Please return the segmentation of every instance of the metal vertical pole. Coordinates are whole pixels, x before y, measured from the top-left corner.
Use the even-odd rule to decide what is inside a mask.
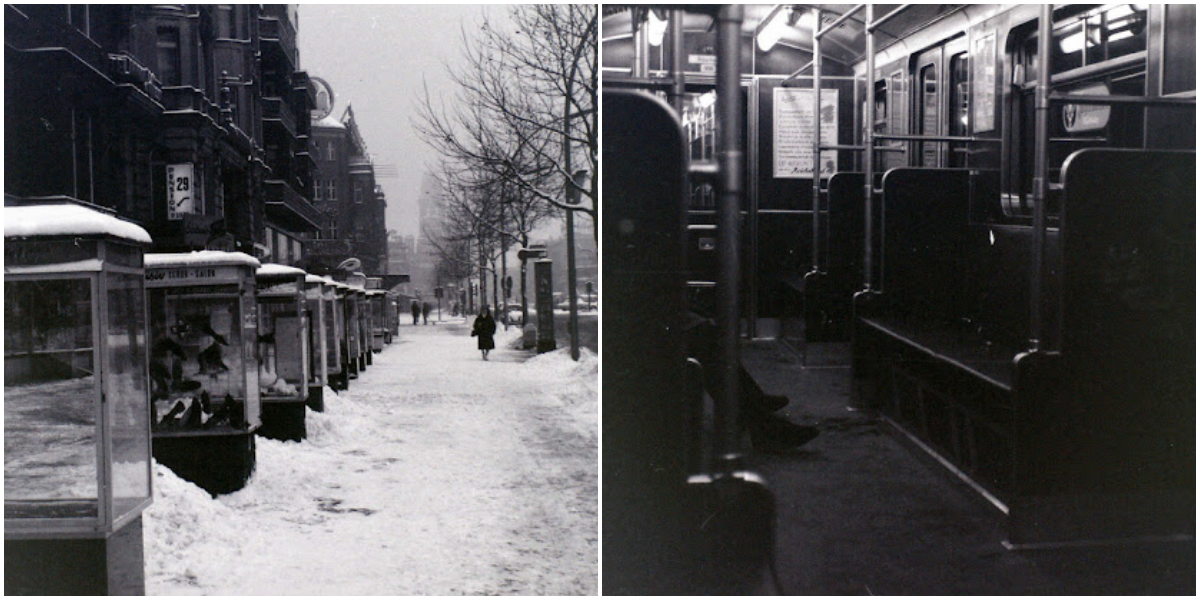
[[[1047,193],[1048,161],[1049,94],[1050,82],[1050,59],[1053,17],[1053,5],[1043,4],[1041,10],[1038,27],[1038,68],[1035,95],[1035,146],[1033,192],[1034,224],[1032,239],[1032,257],[1030,291],[1030,350],[1035,351],[1039,350],[1042,334],[1042,283],[1045,248],[1046,220],[1045,206]]]
[[[643,18],[649,9],[639,7],[631,8],[632,18],[633,37],[634,49],[634,59],[632,71],[633,77],[646,77],[648,74],[648,60],[646,31],[646,27],[643,22]]]
[[[670,22],[671,48],[671,71],[672,77],[671,104],[676,113],[677,117],[682,118],[684,98],[686,91],[684,69],[684,57],[683,24],[684,10],[671,10],[669,16]]]
[[[821,23],[821,10],[814,8],[815,22],[813,29],[813,79],[814,119],[812,187],[812,272],[818,272],[820,267],[819,220],[819,207],[821,172],[821,131],[822,127],[821,112],[821,57],[820,38],[816,35]]]
[[[874,5],[868,4],[865,8],[865,34],[866,40],[865,91],[866,99],[865,115],[866,123],[864,145],[864,200],[865,204],[863,280],[865,291],[872,291],[872,282],[873,264],[872,260],[874,183],[874,121],[875,99],[874,74],[875,66],[875,44],[874,33],[869,26],[874,19]]]
[[[744,8],[739,5],[728,5],[719,9],[717,34],[718,54],[718,152],[720,188],[717,210],[719,275],[716,286],[718,345],[718,396],[715,403],[716,446],[714,468],[719,473],[731,473],[740,467],[738,414],[739,404],[738,390],[739,344],[738,336],[739,314],[739,247],[738,243],[744,155],[741,148],[743,110],[740,89],[740,42]]]

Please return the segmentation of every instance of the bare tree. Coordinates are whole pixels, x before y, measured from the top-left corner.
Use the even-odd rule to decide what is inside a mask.
[[[425,89],[415,125],[426,141],[447,159],[508,183],[524,195],[553,207],[585,213],[592,219],[594,239],[598,240],[597,214],[598,192],[596,176],[580,187],[572,178],[578,169],[596,173],[598,142],[598,83],[595,5],[524,5],[510,8],[512,27],[498,28],[485,19],[475,40],[463,31],[464,64],[448,70],[459,88],[449,109],[445,102],[436,103]],[[572,191],[584,200],[578,205],[567,204]]]

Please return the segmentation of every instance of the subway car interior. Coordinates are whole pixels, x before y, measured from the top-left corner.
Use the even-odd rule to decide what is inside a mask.
[[[605,594],[1195,594],[1195,388],[1196,8],[1191,4],[1017,5],[763,5],[606,5],[602,14],[604,342],[602,585]]]

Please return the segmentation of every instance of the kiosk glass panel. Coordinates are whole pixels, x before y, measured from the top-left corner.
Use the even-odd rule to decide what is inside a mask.
[[[147,376],[147,348],[143,275],[107,273],[107,348],[105,355],[105,382],[106,406],[112,442],[112,495],[114,520],[133,511],[150,496],[150,445]]]
[[[327,348],[326,357],[326,367],[329,373],[340,373],[342,351],[339,341],[340,337],[338,333],[343,326],[341,308],[340,303],[331,298],[326,300],[326,309],[323,314],[326,321],[325,331]]]
[[[8,281],[4,285],[5,341],[4,427],[5,518],[98,518],[97,395],[95,372],[92,306],[92,277]]]

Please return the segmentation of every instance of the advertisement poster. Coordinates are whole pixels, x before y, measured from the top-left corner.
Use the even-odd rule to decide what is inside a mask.
[[[972,132],[991,131],[995,126],[996,60],[995,33],[990,33],[975,40],[971,58],[973,69],[972,77],[973,83],[973,98],[974,106],[972,118]]]
[[[812,89],[774,88],[773,134],[774,178],[812,178],[815,120]],[[822,144],[838,144],[838,89],[821,89],[820,131]],[[828,150],[821,153],[821,176],[828,177],[837,170],[837,151]]]

